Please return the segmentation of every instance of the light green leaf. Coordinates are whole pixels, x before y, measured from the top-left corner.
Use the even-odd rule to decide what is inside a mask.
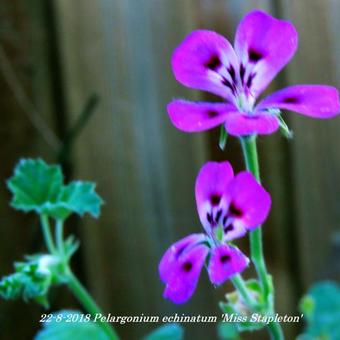
[[[79,247],[79,241],[72,235],[71,235],[65,240],[64,245],[64,249],[66,258],[71,258],[72,256],[76,251]]]
[[[99,195],[95,191],[95,184],[91,182],[74,181],[67,185],[62,188],[59,200],[64,203],[66,208],[82,216],[86,213],[88,213],[97,218],[100,213],[100,207],[103,202]]]
[[[223,312],[229,317],[230,322],[226,322],[228,323],[232,322],[238,332],[251,331],[258,330],[264,328],[266,324],[257,322],[251,321],[251,317],[255,310],[250,310],[245,303],[241,294],[236,290],[232,292],[225,295],[228,303],[220,302],[220,307]],[[256,308],[256,313],[259,313],[265,315],[267,311],[260,307],[263,303],[263,298],[260,285],[258,281],[254,279],[252,279],[245,282],[248,292],[254,300],[258,302],[258,306]]]
[[[45,322],[42,329],[37,333],[34,339],[37,340],[90,340],[109,340],[109,338],[106,334],[98,324],[91,321],[84,321],[84,319],[81,319],[82,314],[78,311],[67,310],[63,310],[53,314],[51,322]],[[67,322],[75,319],[70,316],[75,316],[79,315],[78,321]]]
[[[293,138],[293,131],[289,129],[288,125],[287,124],[284,120],[281,115],[278,115],[279,121],[280,131],[283,135],[284,136],[289,139]]]
[[[27,262],[15,262],[15,271],[13,274],[3,277],[0,282],[0,296],[5,299],[16,299],[21,298],[25,301],[34,300],[40,304],[47,308],[48,304],[47,296],[50,286],[55,283],[59,283],[57,278],[60,276],[57,272],[60,266],[60,262],[52,255],[34,255],[34,256],[27,257]]]
[[[25,301],[33,300],[47,308],[48,304],[47,295],[52,284],[56,284],[61,283],[62,274],[62,267],[58,258],[52,255],[41,254],[37,255],[27,256],[26,262],[16,262],[14,265],[15,271],[13,274],[3,277],[0,282],[0,296],[6,300],[13,300],[21,298]]]
[[[307,323],[304,334],[300,335],[298,339],[340,339],[340,286],[334,282],[325,281],[315,284],[303,298],[300,303],[300,309],[302,313],[304,313]]]
[[[220,130],[219,143],[219,147],[222,151],[224,150],[227,143],[228,134],[226,130],[224,125],[221,125]]]
[[[42,213],[45,207],[46,203],[52,204],[57,202],[62,184],[63,178],[61,170],[59,166],[52,166],[48,165],[41,159],[36,160],[30,159],[22,159],[18,164],[15,169],[13,177],[9,179],[7,183],[8,187],[13,194],[13,198],[11,204],[15,209],[26,211],[24,212],[34,211],[38,213]]]
[[[11,204],[14,208],[27,212],[34,211],[39,214],[44,214],[57,219],[65,219],[72,213],[76,213],[82,216],[86,213],[90,214],[94,217],[98,217],[100,213],[100,207],[103,202],[99,195],[95,191],[95,184],[91,182],[74,181],[67,185],[63,185],[63,178],[60,166],[52,165],[48,165],[42,160],[24,159],[19,162],[15,169],[13,177],[8,180],[8,187],[13,194],[13,198]]]
[[[219,322],[221,323],[218,323],[217,328],[218,338],[222,340],[233,340],[240,339],[239,334],[237,327],[234,323],[223,322]]]
[[[173,323],[171,324],[167,324],[160,327],[154,330],[145,337],[144,340],[182,340],[184,335],[184,329],[179,324]]]

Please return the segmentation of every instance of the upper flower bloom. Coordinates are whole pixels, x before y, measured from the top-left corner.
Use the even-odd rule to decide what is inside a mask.
[[[316,118],[330,118],[339,113],[340,109],[338,91],[334,87],[322,85],[300,85],[290,86],[272,94],[256,104],[256,100],[280,70],[287,64],[297,50],[298,40],[297,32],[292,24],[286,21],[276,19],[261,11],[253,11],[242,20],[237,29],[234,47],[222,36],[214,32],[206,30],[195,30],[176,49],[172,58],[172,66],[176,79],[187,87],[208,91],[224,98],[226,102],[220,103],[191,102],[183,100],[174,100],[168,106],[168,111],[173,124],[178,128],[186,132],[194,132],[206,130],[224,123],[229,134],[239,136],[254,134],[271,134],[279,128],[279,122],[278,115],[281,109],[292,110],[304,115]]]
[[[202,168],[196,180],[195,193],[198,213],[206,234],[192,234],[173,244],[165,253],[159,265],[159,271],[161,279],[166,285],[164,296],[176,303],[185,303],[192,295],[197,285],[201,270],[206,260],[208,260],[207,268],[210,281],[214,284],[219,285],[235,274],[244,270],[250,260],[236,247],[226,243],[242,236],[249,230],[253,230],[265,221],[269,212],[271,203],[270,196],[256,180],[250,172],[244,171],[234,176],[232,166],[227,162],[208,162]]]

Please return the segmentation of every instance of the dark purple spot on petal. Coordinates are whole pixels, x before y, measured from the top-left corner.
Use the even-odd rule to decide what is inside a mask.
[[[228,216],[226,214],[223,218],[222,224],[225,225],[227,221]]]
[[[222,84],[228,87],[233,91],[233,85],[229,82],[231,81],[227,80],[224,76],[222,79]]]
[[[211,70],[215,70],[214,71],[221,66],[221,62],[219,57],[217,55],[213,55],[204,65],[206,67]]]
[[[234,83],[236,83],[236,76],[234,67],[233,67],[231,64],[227,70],[229,73]]]
[[[229,255],[225,254],[223,255],[221,255],[220,259],[221,263],[223,263],[227,262],[231,260],[231,257]]]
[[[263,58],[263,54],[260,52],[252,48],[249,48],[248,53],[249,57],[249,61],[255,63],[256,63]]]
[[[222,79],[222,84],[228,87],[228,89],[229,87],[231,91],[234,95],[236,92],[236,88],[235,84],[232,83],[224,77]]]
[[[252,74],[250,74],[247,81],[246,85],[249,89],[251,87],[253,80],[256,74],[254,73]]]
[[[243,64],[241,64],[240,67],[240,76],[242,84],[244,83],[245,68]]]
[[[210,215],[208,212],[206,216],[209,223],[212,224],[213,221],[211,213]]]
[[[219,204],[221,199],[221,196],[218,194],[212,194],[210,197],[210,201],[213,206],[215,206]]]
[[[284,103],[291,104],[295,104],[299,103],[299,99],[295,97],[286,97],[288,98],[284,98],[283,101]]]
[[[227,233],[233,230],[234,230],[234,229],[233,225],[230,225],[224,228],[224,232]]]
[[[235,217],[242,217],[243,213],[239,208],[235,206],[236,205],[232,202],[229,207],[229,214]]]
[[[182,254],[189,244],[190,243],[187,243],[181,246],[181,247],[177,249],[175,256],[177,258],[179,258],[181,254]]]
[[[210,110],[209,109],[206,113],[209,118],[214,118],[218,116],[219,115],[218,111]]]
[[[222,214],[222,209],[218,210],[218,211],[215,218],[215,221],[217,224]]]
[[[190,272],[193,266],[191,262],[187,261],[189,262],[185,262],[182,266],[183,267],[181,267],[183,271],[188,272]]]

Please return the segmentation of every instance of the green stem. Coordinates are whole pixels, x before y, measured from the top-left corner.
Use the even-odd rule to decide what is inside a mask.
[[[235,274],[231,279],[232,282],[235,287],[240,293],[242,296],[244,300],[244,301],[249,308],[254,308],[256,304],[256,303],[249,293],[249,292],[241,275],[239,274]]]
[[[67,284],[69,288],[72,292],[82,304],[85,310],[87,310],[93,317],[97,314],[103,314],[99,307],[84,287],[73,273],[69,269],[67,273],[67,280],[68,278]],[[109,324],[105,322],[100,322],[99,324],[109,337],[112,340],[118,340],[119,338],[117,334],[113,328]]]
[[[57,246],[56,248],[51,234],[48,216],[42,214],[41,220],[42,227],[46,245],[50,253],[57,255],[62,259],[64,271],[64,275],[66,276],[67,282],[68,287],[80,302],[83,306],[85,310],[89,312],[93,316],[97,314],[103,314],[99,307],[93,299],[74,274],[73,274],[65,257],[63,235],[63,229],[64,221],[61,219],[57,220],[56,224],[55,235]],[[111,340],[120,340],[114,329],[108,323],[104,322],[100,322],[99,324]]]
[[[62,219],[58,219],[56,223],[55,237],[56,241],[57,248],[59,252],[60,255],[64,258],[65,253],[64,251],[63,232],[64,226],[64,222]]]
[[[262,229],[260,225],[259,227],[254,230],[250,233],[250,239],[251,257],[254,264],[260,280],[264,296],[267,298],[271,290],[271,284],[269,280],[265,263],[264,258],[262,240]],[[259,183],[260,181],[259,166],[257,153],[256,140],[256,136],[252,136],[246,137],[241,138],[241,142],[242,148],[247,170],[251,172]]]
[[[48,250],[51,254],[55,254],[56,253],[56,249],[51,233],[48,217],[47,215],[41,215],[40,218],[41,223],[44,237],[46,246]]]
[[[284,340],[284,335],[281,327],[279,323],[275,322],[270,322],[267,327],[268,329],[272,340]]]
[[[262,239],[262,229],[260,225],[259,227],[250,233],[250,239],[251,257],[259,277],[263,295],[265,299],[266,307],[269,313],[273,313],[273,303],[269,300],[273,294],[273,290],[269,275],[268,275],[264,259]],[[256,135],[240,138],[245,162],[247,170],[253,174],[260,184],[260,175],[256,139]],[[284,336],[280,324],[272,322],[267,327],[272,340],[283,340]]]

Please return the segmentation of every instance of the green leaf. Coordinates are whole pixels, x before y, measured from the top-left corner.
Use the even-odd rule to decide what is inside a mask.
[[[289,129],[288,125],[287,124],[284,120],[281,115],[276,116],[279,118],[279,124],[281,133],[287,138],[289,139],[293,138],[293,131]]]
[[[223,313],[227,314],[226,321],[222,322],[228,324],[232,323],[236,328],[237,332],[252,331],[261,329],[265,327],[265,323],[250,321],[252,316],[254,312],[258,313],[262,315],[266,315],[266,308],[263,304],[263,296],[262,296],[260,283],[256,279],[252,279],[245,282],[248,292],[254,300],[258,302],[258,306],[256,306],[256,310],[250,310],[245,303],[241,294],[236,290],[230,293],[226,294],[226,298],[229,303],[220,302],[220,307]]]
[[[98,217],[100,213],[100,207],[103,202],[99,195],[95,191],[95,184],[91,182],[74,181],[67,185],[63,185],[63,178],[60,166],[52,165],[48,165],[42,160],[24,159],[19,162],[15,169],[13,177],[8,180],[8,187],[13,194],[13,198],[11,203],[12,207],[26,212],[33,211],[39,214],[45,214],[56,219],[65,219],[72,213],[76,213],[82,217],[87,212],[94,217]]]
[[[0,296],[7,300],[8,299],[17,299],[21,298],[25,301],[34,300],[40,304],[47,308],[48,304],[47,295],[52,284],[59,283],[59,279],[60,275],[57,273],[59,269],[60,263],[53,255],[35,255],[27,258],[27,262],[15,262],[15,273],[2,278],[0,282]]]
[[[227,142],[228,134],[224,126],[225,125],[221,125],[220,129],[219,144],[219,148],[223,151],[225,148]]]
[[[173,324],[167,324],[160,327],[154,330],[145,337],[144,340],[182,340],[184,335],[184,329],[180,325],[176,323],[171,323]]]
[[[301,311],[304,315],[307,323],[304,333],[297,339],[340,339],[340,286],[334,282],[326,281],[315,284],[302,299],[299,306]]]
[[[100,213],[100,207],[103,202],[99,195],[95,191],[95,184],[91,182],[74,181],[67,185],[62,188],[59,200],[64,203],[66,208],[82,216],[86,213],[88,213],[97,218]]]
[[[34,339],[37,340],[89,340],[87,339],[96,340],[109,340],[109,338],[106,334],[98,324],[91,321],[80,321],[86,319],[81,319],[82,314],[78,311],[67,310],[63,310],[53,314],[51,322],[45,322],[42,329],[37,333]],[[72,320],[72,316],[77,316],[75,315],[79,315],[78,321],[74,322],[67,322]]]
[[[233,340],[240,339],[239,334],[237,327],[234,323],[220,322],[217,326],[218,338],[222,340]]]
[[[23,210],[25,212],[34,211],[40,214],[44,211],[46,203],[52,204],[57,202],[62,184],[63,178],[61,170],[59,166],[52,166],[48,165],[41,159],[36,160],[30,159],[22,159],[18,164],[15,169],[13,177],[9,179],[7,183],[8,187],[13,194],[13,198],[11,204],[15,209]]]
[[[75,239],[76,238],[72,235],[70,235],[64,242],[64,247],[65,255],[67,259],[71,258],[72,256],[76,251],[79,247],[79,241]]]

